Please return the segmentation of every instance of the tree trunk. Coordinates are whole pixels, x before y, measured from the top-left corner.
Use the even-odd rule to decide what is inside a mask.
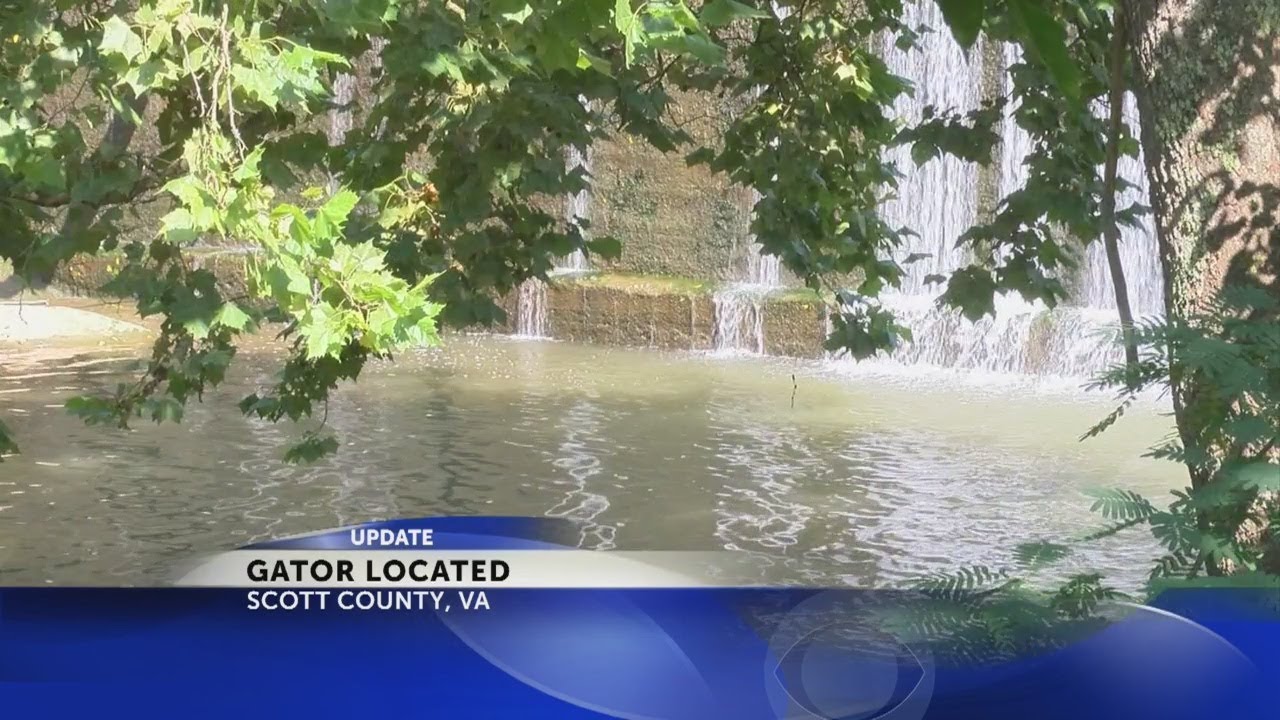
[[[1111,42],[1109,58],[1110,86],[1108,97],[1109,117],[1104,174],[1104,186],[1101,204],[1101,217],[1103,225],[1103,239],[1121,328],[1128,376],[1127,384],[1133,383],[1138,369],[1139,357],[1128,290],[1119,248],[1120,232],[1116,220],[1119,148],[1123,124],[1123,111],[1126,59],[1125,17],[1123,9],[1117,9],[1113,16],[1115,25]]]
[[[1164,275],[1166,310],[1171,318],[1186,318],[1227,285],[1255,285],[1280,296],[1280,184],[1280,0],[1124,0],[1135,76],[1133,83],[1142,113],[1142,133]],[[1196,381],[1175,371],[1170,379],[1179,435],[1184,446],[1196,446],[1203,430],[1198,424]],[[1191,484],[1197,489],[1213,479],[1208,471],[1191,468]]]
[[[1165,274],[1167,311],[1179,317],[1212,297],[1225,284],[1259,283],[1278,293],[1277,276],[1280,259],[1280,133],[1280,3],[1276,0],[1125,0],[1136,77],[1135,84],[1143,117],[1143,138]]]

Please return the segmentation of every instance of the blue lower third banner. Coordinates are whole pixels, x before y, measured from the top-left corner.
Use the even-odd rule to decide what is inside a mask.
[[[576,565],[580,554],[539,531],[527,546],[472,527],[452,533],[439,521],[426,538],[391,525],[244,548],[183,573],[177,587],[136,589],[18,588],[0,590],[0,706],[7,717],[367,717],[379,714],[451,718],[882,718],[1167,718],[1274,717],[1280,667],[1280,604],[1274,590],[1194,590],[1165,593],[1152,605],[1095,606],[1073,623],[1048,623],[1031,602],[989,600],[993,595],[722,586],[712,582],[649,588],[629,580],[702,573],[687,561]],[[549,587],[558,571],[546,552],[562,552],[564,587]]]

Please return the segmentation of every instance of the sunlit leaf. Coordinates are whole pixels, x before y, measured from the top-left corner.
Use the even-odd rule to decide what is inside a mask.
[[[103,36],[99,47],[104,53],[118,55],[128,62],[133,62],[146,51],[142,38],[123,20],[117,16],[112,16],[103,23]]]

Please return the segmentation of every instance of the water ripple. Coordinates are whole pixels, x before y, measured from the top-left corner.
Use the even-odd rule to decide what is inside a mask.
[[[244,418],[234,406],[239,398],[269,382],[276,358],[246,352],[227,384],[190,409],[181,426],[140,424],[130,433],[83,425],[60,409],[73,393],[108,391],[139,368],[116,352],[27,365],[0,359],[0,411],[24,446],[0,468],[0,580],[15,583],[157,583],[190,557],[259,540],[381,518],[449,514],[542,515],[572,519],[580,529],[579,546],[597,549],[732,549],[752,555],[763,579],[782,583],[886,585],[966,564],[1004,565],[1017,543],[1040,538],[1062,540],[1097,525],[1080,490],[1097,484],[1134,487],[1155,496],[1181,480],[1175,466],[1141,460],[1140,453],[1168,430],[1156,407],[1137,409],[1104,437],[1081,446],[1074,438],[1109,408],[1096,400],[881,383],[869,377],[835,377],[814,366],[768,359],[719,361],[704,356],[453,336],[447,348],[403,356],[396,365],[372,365],[358,383],[340,388],[329,406],[326,425],[343,443],[339,453],[308,466],[283,463],[283,449],[321,419],[282,425]],[[1086,546],[1058,571],[1099,568],[1136,583],[1155,548],[1140,537]]]

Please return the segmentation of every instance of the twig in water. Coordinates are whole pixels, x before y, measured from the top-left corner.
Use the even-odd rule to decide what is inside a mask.
[[[793,387],[791,397],[791,408],[794,409],[795,405],[795,400],[798,384],[796,380],[796,376],[792,373],[791,378],[793,382]]]

